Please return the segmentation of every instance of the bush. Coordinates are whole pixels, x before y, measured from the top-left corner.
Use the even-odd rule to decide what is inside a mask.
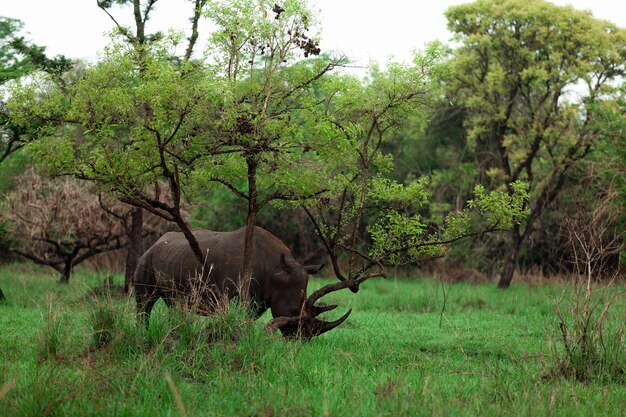
[[[556,361],[550,374],[559,375],[583,381],[596,379],[600,382],[626,382],[626,337],[624,325],[626,321],[626,291],[616,290],[613,284],[620,271],[616,271],[612,281],[599,292],[595,289],[594,281],[598,281],[606,269],[607,260],[624,249],[622,235],[612,234],[615,213],[605,199],[588,219],[584,212],[571,217],[565,223],[566,236],[570,244],[573,254],[571,261],[577,270],[579,278],[570,297],[562,297],[557,304],[556,311],[559,320],[560,338],[563,347],[563,351],[553,350]]]
[[[559,325],[559,343],[552,343],[552,356],[554,360],[548,372],[550,376],[560,376],[580,381],[595,380],[602,383],[626,383],[626,335],[624,324],[626,318],[624,301],[626,294],[623,290],[611,293],[612,286],[604,287],[599,295],[588,280],[586,286],[578,284],[570,297],[561,297],[556,307]],[[561,345],[562,349],[557,348]]]

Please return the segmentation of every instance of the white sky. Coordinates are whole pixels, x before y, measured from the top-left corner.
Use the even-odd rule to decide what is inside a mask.
[[[359,65],[366,65],[372,60],[384,63],[391,56],[398,60],[407,60],[414,48],[420,48],[427,42],[438,39],[447,42],[450,37],[443,14],[450,5],[468,2],[465,0],[309,0],[314,9],[320,10],[320,19],[322,30],[322,50],[335,50],[345,54]],[[104,34],[112,28],[112,21],[96,6],[96,0],[0,0],[0,16],[17,18],[23,21],[30,40],[39,45],[46,46],[48,55],[62,54],[74,58],[81,58],[93,61],[97,59],[98,52],[102,51],[108,40]],[[152,20],[148,22],[148,29],[187,28],[191,2],[187,0],[158,0]],[[612,21],[622,27],[626,27],[626,0],[552,0],[558,5],[572,4],[576,9],[589,9],[596,17]]]

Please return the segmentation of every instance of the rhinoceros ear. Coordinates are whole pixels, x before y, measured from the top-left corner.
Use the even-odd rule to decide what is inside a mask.
[[[325,265],[326,264],[316,264],[314,265],[308,265],[304,266],[305,271],[310,275],[313,275],[320,271]]]
[[[286,272],[291,272],[293,269],[293,267],[291,266],[283,253],[281,253],[280,258],[280,267]]]

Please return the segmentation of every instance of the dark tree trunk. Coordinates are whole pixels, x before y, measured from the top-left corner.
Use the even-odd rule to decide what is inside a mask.
[[[131,227],[129,233],[129,245],[126,256],[125,273],[124,292],[128,294],[133,281],[134,274],[140,254],[142,240],[143,222],[143,209],[139,207],[133,207],[131,210]]]
[[[557,196],[563,187],[567,172],[571,165],[567,165],[561,172],[554,174],[549,183],[537,199],[526,221],[523,231],[519,225],[515,227],[511,230],[512,241],[510,250],[505,262],[498,284],[498,288],[505,289],[510,286],[516,266],[518,255],[521,247],[535,224],[543,212]]]
[[[258,194],[256,180],[257,167],[258,165],[254,155],[249,155],[246,160],[248,168],[247,178],[248,180],[248,208],[244,244],[244,253],[242,269],[242,273],[243,277],[240,296],[245,303],[249,300],[249,290],[252,277],[252,255],[254,234],[254,230],[256,215],[259,209],[257,201]]]
[[[68,284],[69,282],[72,269],[73,265],[74,259],[73,257],[68,257],[63,265],[63,267],[61,271],[60,283],[63,284]]]
[[[0,291],[0,301],[4,301],[6,299],[4,294],[1,288]]]
[[[244,301],[248,301],[250,284],[252,277],[252,267],[251,256],[253,248],[254,230],[255,217],[256,213],[248,211],[244,243],[244,256],[242,268],[242,273],[243,277],[240,296]]]
[[[505,289],[510,286],[516,267],[518,254],[524,239],[525,234],[521,234],[518,226],[511,230],[512,239],[512,243],[499,279],[498,288]]]

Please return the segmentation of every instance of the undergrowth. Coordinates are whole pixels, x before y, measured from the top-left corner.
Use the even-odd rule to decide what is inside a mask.
[[[548,374],[582,381],[596,381],[600,383],[626,383],[626,291],[613,285],[619,274],[619,270],[615,270],[613,278],[608,285],[597,285],[598,279],[609,270],[610,260],[624,250],[624,239],[626,232],[613,233],[619,213],[609,198],[604,198],[590,214],[582,210],[576,212],[566,221],[563,228],[573,254],[571,261],[578,273],[571,279],[573,288],[562,295],[556,303],[556,312],[559,322],[561,349],[557,348],[559,344],[552,342],[552,355],[554,359]]]
[[[626,309],[625,304],[626,292],[614,289],[610,286],[595,287],[589,280],[586,284],[575,284],[573,289],[564,293],[557,301],[555,307],[559,329],[558,335],[550,337],[551,359],[546,374],[551,377],[563,377],[581,381],[596,381],[600,383],[617,383],[626,384]]]
[[[583,378],[566,370],[568,354],[564,348],[552,300],[561,297],[561,308],[572,344],[576,327],[564,303],[579,296],[570,287],[514,285],[504,293],[492,285],[442,284],[429,280],[372,280],[364,284],[358,294],[333,292],[325,302],[339,304],[337,311],[327,313],[330,320],[352,307],[353,313],[344,325],[308,342],[290,341],[264,331],[269,314],[255,321],[237,301],[223,305],[215,315],[201,316],[183,308],[168,308],[161,300],[154,308],[148,326],[137,322],[133,298],[110,297],[102,293],[85,297],[102,279],[78,272],[69,288],[47,283],[57,279],[29,272],[24,275],[0,270],[0,284],[10,295],[0,310],[0,416],[92,416],[113,415],[136,416],[416,416],[480,415],[621,416],[626,384],[615,375],[607,379],[592,373]],[[615,286],[593,292],[589,304],[598,303],[592,317],[603,318],[603,342],[609,349],[609,334],[623,332],[624,299],[616,296],[624,288]],[[328,281],[312,280],[310,292]],[[603,307],[612,299],[611,307],[603,317]]]

